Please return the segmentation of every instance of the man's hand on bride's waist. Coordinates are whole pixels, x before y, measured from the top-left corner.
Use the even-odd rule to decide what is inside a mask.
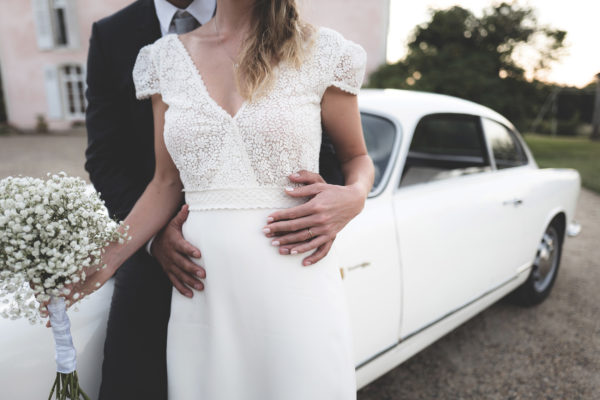
[[[182,227],[188,216],[189,212],[189,205],[184,205],[177,215],[161,230],[152,243],[151,253],[158,261],[174,286],[181,294],[189,298],[193,297],[193,292],[190,288],[200,290],[204,290],[204,284],[200,279],[206,278],[206,271],[200,266],[194,263],[190,258],[201,258],[201,251],[184,239],[182,232]]]
[[[263,230],[274,246],[279,246],[279,254],[297,254],[315,250],[311,255],[303,259],[303,265],[307,266],[315,263],[327,255],[337,235],[345,225],[363,209],[366,198],[359,192],[350,187],[327,184],[319,174],[303,170],[288,177],[292,182],[305,184],[305,186],[290,188],[294,190],[286,190],[287,194],[293,197],[311,197],[309,201],[298,206],[280,210],[269,215]]]

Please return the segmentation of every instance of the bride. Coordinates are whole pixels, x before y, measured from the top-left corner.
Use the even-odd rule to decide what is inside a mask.
[[[302,249],[285,256],[278,253],[271,214],[280,209],[300,205],[308,200],[301,186],[286,178],[299,169],[317,172],[322,126],[326,129],[336,149],[345,176],[346,188],[367,197],[373,181],[373,167],[364,144],[356,95],[362,83],[366,61],[365,50],[330,28],[315,28],[300,19],[295,0],[218,0],[215,18],[199,28],[183,35],[169,34],[140,49],[133,72],[137,98],[152,98],[155,132],[156,171],[153,179],[125,221],[132,239],[124,244],[108,243],[99,268],[89,269],[86,279],[67,298],[73,302],[103,286],[120,265],[171,219],[184,195],[191,213],[183,227],[184,237],[203,252],[201,258],[192,260],[206,270],[205,289],[189,299],[174,289],[168,332],[167,356],[169,397],[174,400],[336,400],[356,399],[355,373],[348,312],[334,247],[329,255],[310,267],[302,266]],[[320,235],[318,226],[305,232],[306,241]]]

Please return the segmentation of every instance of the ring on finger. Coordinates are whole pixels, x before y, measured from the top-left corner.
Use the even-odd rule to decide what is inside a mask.
[[[308,230],[307,230],[309,235],[309,239],[313,239],[314,236],[313,233],[312,233],[310,228],[308,228]]]

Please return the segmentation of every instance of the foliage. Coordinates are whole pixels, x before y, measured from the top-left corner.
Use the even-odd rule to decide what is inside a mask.
[[[36,117],[36,122],[35,131],[38,133],[48,133],[48,124],[43,114],[38,114]]]
[[[416,27],[405,59],[391,65],[382,66],[370,76],[369,87],[389,87],[427,91],[452,95],[481,103],[503,114],[518,125],[524,126],[527,118],[533,118],[551,91],[547,85],[538,80],[527,81],[525,68],[517,61],[524,48],[535,61],[532,66],[534,75],[547,69],[550,63],[560,57],[566,32],[539,25],[533,8],[516,4],[501,3],[490,7],[478,18],[470,11],[458,6],[440,10],[431,10],[431,18],[429,22]]]

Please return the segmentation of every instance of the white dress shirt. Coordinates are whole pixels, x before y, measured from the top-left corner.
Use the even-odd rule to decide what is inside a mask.
[[[213,17],[216,6],[216,0],[194,0],[185,10],[195,18],[199,23],[203,25]],[[160,25],[162,36],[166,35],[169,31],[174,14],[180,9],[175,6],[166,0],[154,0],[156,12]]]
[[[203,25],[213,17],[216,6],[216,0],[194,0],[185,10],[195,18],[199,23]],[[162,36],[166,35],[169,31],[173,17],[178,10],[181,10],[166,0],[154,0],[157,17],[159,21]],[[155,235],[145,244],[146,251],[152,256],[151,248]]]

